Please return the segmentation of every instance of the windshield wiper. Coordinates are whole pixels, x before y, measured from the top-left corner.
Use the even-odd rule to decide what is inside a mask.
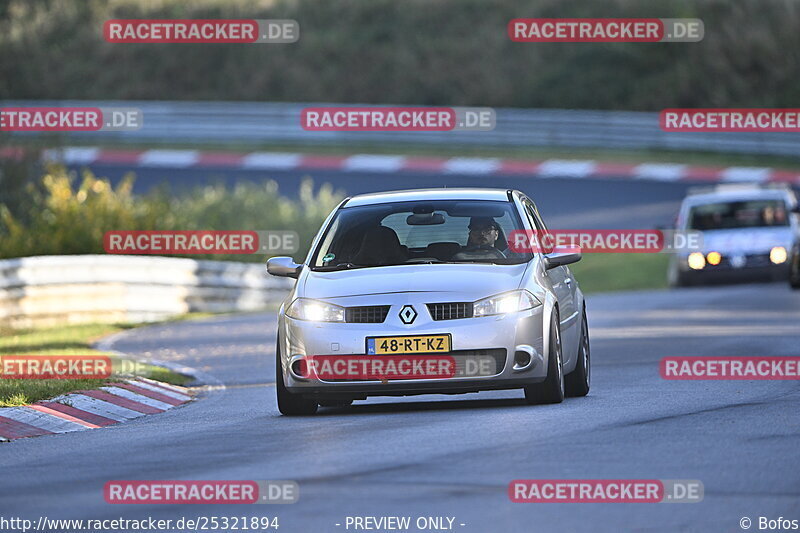
[[[344,270],[358,268],[364,268],[370,265],[360,265],[348,262],[344,263],[340,263],[336,265],[328,266],[317,267],[312,270],[317,271],[331,271]]]

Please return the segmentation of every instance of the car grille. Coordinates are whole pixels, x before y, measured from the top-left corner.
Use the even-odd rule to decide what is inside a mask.
[[[452,356],[455,360],[457,374],[463,371],[468,357],[483,356],[488,356],[495,360],[495,373],[492,375],[497,375],[501,374],[505,367],[507,351],[503,348],[497,348],[495,349],[484,349],[456,350],[446,353],[420,354],[408,354],[414,356],[423,356],[428,355],[432,357],[446,355]],[[333,383],[356,382],[369,380],[353,379],[328,379],[324,382]],[[399,382],[403,380],[393,380],[393,382]],[[383,356],[374,356],[378,358]]]
[[[345,322],[350,323],[383,323],[389,311],[390,306],[386,305],[384,306],[371,306],[349,307],[345,308]]]
[[[431,316],[435,321],[467,318],[473,317],[473,306],[472,302],[453,302],[449,303],[439,303],[427,304],[428,309]]]
[[[456,362],[457,373],[462,368],[466,361],[466,357],[479,356],[490,356],[495,360],[496,374],[500,374],[504,370],[506,359],[506,349],[500,348],[496,349],[459,350],[451,351],[448,355],[453,356]]]
[[[744,262],[740,268],[749,268],[768,267],[773,265],[769,258],[769,254],[746,254],[744,257]],[[709,265],[709,270],[718,269],[732,269],[734,268],[732,264],[730,255],[723,255],[723,256],[719,265]]]

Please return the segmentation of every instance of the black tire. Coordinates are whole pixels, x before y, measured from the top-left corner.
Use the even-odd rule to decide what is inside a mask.
[[[800,289],[800,248],[795,248],[792,254],[790,267],[789,278],[789,284],[792,289],[796,290]]]
[[[280,341],[276,346],[276,353],[275,376],[277,401],[279,410],[283,415],[290,416],[304,416],[316,414],[318,407],[318,403],[314,400],[308,400],[299,395],[291,393],[286,389],[283,376],[280,347]]]
[[[587,395],[590,389],[591,381],[591,364],[588,326],[585,305],[582,312],[581,332],[580,343],[578,349],[578,361],[574,370],[565,376],[565,392],[567,397],[582,397]]]
[[[559,313],[556,307],[552,313],[550,329],[550,338],[547,368],[547,377],[543,382],[528,386],[524,388],[526,403],[531,404],[552,404],[561,403],[565,396],[565,388],[563,372],[563,363]]]

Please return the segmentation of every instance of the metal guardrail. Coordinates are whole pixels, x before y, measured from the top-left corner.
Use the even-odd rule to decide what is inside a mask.
[[[185,258],[101,255],[74,255],[70,256],[42,256],[0,260],[0,324],[9,327],[29,327],[55,324],[89,322],[144,322],[164,319],[189,312],[234,312],[264,309],[280,302],[291,288],[293,280],[267,276],[264,264],[214,261],[201,261]]]
[[[110,140],[121,143],[184,143],[211,144],[239,143],[336,145],[367,144],[385,145],[414,144],[461,146],[493,146],[583,148],[602,148],[646,150],[702,151],[797,156],[800,152],[800,134],[767,132],[749,133],[672,133],[660,131],[658,113],[642,112],[534,109],[496,108],[496,129],[489,132],[467,131],[435,132],[306,132],[300,127],[300,112],[304,107],[342,104],[305,103],[134,101],[1,101],[0,106],[62,106],[137,107],[143,111],[145,125],[138,131],[70,133],[64,137],[68,140]],[[13,135],[34,135],[29,133]]]

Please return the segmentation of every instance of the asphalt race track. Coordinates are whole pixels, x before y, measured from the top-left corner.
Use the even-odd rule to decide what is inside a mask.
[[[529,176],[489,176],[452,173],[401,172],[390,174],[328,170],[267,171],[232,168],[203,169],[193,168],[164,168],[146,167],[131,169],[130,165],[121,165],[97,163],[88,166],[97,176],[108,177],[113,185],[131,170],[136,176],[134,192],[144,192],[156,185],[168,182],[173,190],[205,184],[222,182],[230,184],[240,181],[262,182],[268,180],[276,181],[282,194],[295,198],[300,184],[304,178],[312,178],[316,187],[326,182],[350,195],[381,191],[437,187],[485,187],[518,189],[533,198],[549,227],[564,229],[648,229],[671,224],[688,189],[699,185],[686,182],[638,180],[629,178],[613,179],[561,177],[555,178],[540,178]],[[77,171],[84,167],[71,165],[70,170]]]
[[[455,531],[739,531],[739,518],[762,516],[800,518],[800,387],[796,381],[664,381],[659,376],[658,361],[668,355],[800,355],[800,292],[790,292],[785,283],[592,296],[588,299],[593,361],[593,386],[589,396],[553,406],[525,406],[520,391],[370,400],[346,409],[321,409],[317,417],[285,418],[277,413],[273,380],[275,319],[273,314],[239,315],[130,330],[114,343],[115,350],[176,362],[202,370],[227,387],[206,392],[201,400],[174,410],[105,429],[20,440],[0,446],[1,496],[4,508],[21,517],[78,518],[178,518],[182,516],[279,516],[282,531],[344,531],[345,516],[455,516]],[[300,501],[291,505],[202,506],[110,505],[103,500],[103,483],[114,480],[163,479],[297,480],[300,487]],[[699,479],[705,486],[705,501],[692,504],[519,504],[508,501],[508,482],[519,478],[558,479]]]

